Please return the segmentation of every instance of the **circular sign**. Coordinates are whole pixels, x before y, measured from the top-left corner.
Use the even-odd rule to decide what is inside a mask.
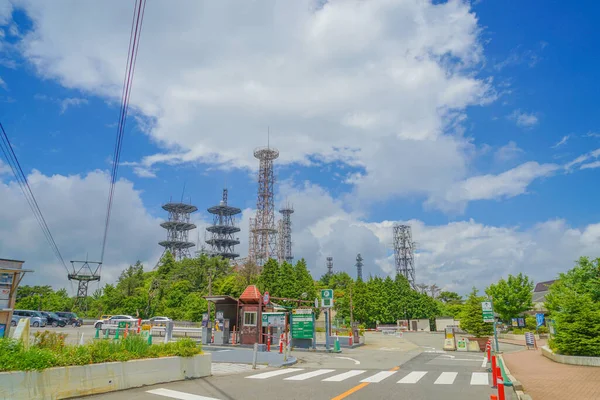
[[[330,292],[327,290],[323,292],[323,297],[327,298],[330,297]]]
[[[265,292],[263,298],[263,303],[265,304],[269,304],[270,298],[269,292]]]

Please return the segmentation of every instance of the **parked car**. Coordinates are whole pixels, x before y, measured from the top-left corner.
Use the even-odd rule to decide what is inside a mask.
[[[47,323],[47,319],[38,311],[30,310],[14,310],[12,314],[24,318],[30,318],[30,325],[34,327],[45,327]]]
[[[146,320],[142,320],[142,324],[149,324],[153,326],[165,326],[167,322],[171,321],[171,319],[167,317],[161,316],[156,316]]]
[[[47,323],[51,325],[53,327],[65,327],[67,324],[67,319],[61,317],[56,314],[56,313],[52,312],[48,312],[42,311],[41,314],[47,319]]]
[[[78,315],[72,312],[56,312],[56,313],[59,317],[64,318],[67,322],[67,324],[71,325],[74,327],[78,327],[83,325],[83,320],[77,316]]]
[[[20,319],[24,317],[22,317],[17,315],[14,314],[14,312],[11,321],[11,326],[15,327],[16,326],[17,326]]]
[[[101,315],[99,319],[100,320],[106,320],[110,318],[111,316],[112,318],[112,315],[108,315],[109,314],[105,315]]]
[[[134,324],[135,325],[138,321],[138,319],[128,315],[113,315],[115,316],[111,316],[109,319],[103,320],[99,320],[95,322],[94,327],[97,329],[102,329],[102,328],[104,324],[111,325],[118,325],[119,322],[130,322]]]

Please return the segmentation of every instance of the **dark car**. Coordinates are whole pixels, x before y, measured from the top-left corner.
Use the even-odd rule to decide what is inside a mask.
[[[47,312],[43,311],[41,312],[47,319],[47,323],[54,327],[65,327],[67,324],[67,319],[63,318],[52,312]]]
[[[64,318],[67,322],[67,324],[71,325],[74,327],[82,326],[83,324],[83,320],[76,315],[75,313],[71,312],[56,312],[56,313],[59,317]]]

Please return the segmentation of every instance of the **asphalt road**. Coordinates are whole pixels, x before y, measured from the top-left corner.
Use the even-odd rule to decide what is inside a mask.
[[[442,352],[443,335],[423,333],[410,333],[401,338],[370,333],[366,346],[333,354],[293,352],[299,363],[287,369],[267,368],[255,371],[247,369],[225,375],[216,375],[206,378],[152,386],[115,393],[89,397],[110,400],[163,400],[170,399],[193,400],[304,399],[399,399],[443,399],[448,400],[487,399],[495,392],[491,387],[491,376],[483,365],[484,357],[482,353]],[[515,350],[507,347],[505,351]]]

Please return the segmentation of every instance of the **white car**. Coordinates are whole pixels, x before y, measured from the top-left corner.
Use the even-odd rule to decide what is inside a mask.
[[[137,323],[138,319],[128,315],[114,315],[109,318],[110,319],[103,320],[99,320],[93,325],[97,329],[102,329],[102,328],[104,324],[111,325],[118,325],[119,322],[128,322]]]
[[[155,326],[162,326],[166,325],[167,322],[171,321],[171,319],[167,317],[161,316],[156,316],[146,320],[142,320],[142,324],[149,324]]]

